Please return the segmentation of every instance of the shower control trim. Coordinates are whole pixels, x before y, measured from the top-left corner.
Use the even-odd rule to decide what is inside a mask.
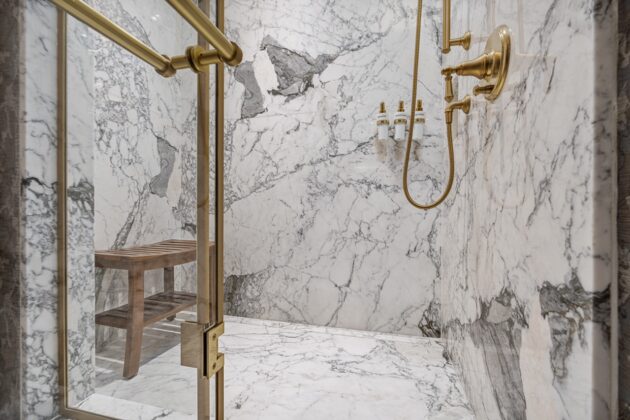
[[[475,95],[483,94],[487,100],[494,101],[500,94],[505,84],[507,77],[509,67],[511,42],[509,30],[507,26],[503,25],[495,29],[488,39],[485,48],[484,53],[477,58],[463,62],[458,65],[451,67],[446,67],[441,71],[446,80],[446,100],[452,99],[452,88],[450,79],[454,73],[459,76],[471,76],[481,80],[481,84],[475,87],[473,91]]]

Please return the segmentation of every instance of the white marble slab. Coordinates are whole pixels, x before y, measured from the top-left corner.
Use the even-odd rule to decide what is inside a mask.
[[[225,397],[226,418],[234,420],[261,419],[301,419],[369,420],[374,419],[473,419],[453,368],[443,357],[443,347],[439,339],[424,338],[231,317],[226,317],[226,332],[220,343],[226,356]],[[176,345],[153,358],[144,354],[150,360],[141,366],[138,376],[128,381],[118,378],[97,386],[97,398],[88,400],[87,406],[110,410],[111,404],[96,404],[104,397],[130,401],[126,406],[129,411],[115,411],[124,418],[184,418],[195,414],[195,370],[179,366],[180,348]],[[97,370],[97,377],[105,372]],[[149,352],[157,347],[149,346]]]

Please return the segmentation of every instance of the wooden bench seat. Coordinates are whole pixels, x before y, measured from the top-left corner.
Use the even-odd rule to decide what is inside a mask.
[[[113,250],[95,251],[95,267],[128,270],[128,304],[96,314],[96,324],[127,329],[123,377],[130,379],[138,373],[141,351],[143,328],[165,318],[171,320],[175,319],[175,314],[196,304],[196,294],[174,290],[174,266],[196,261],[196,240],[169,240],[152,244]],[[163,268],[164,278],[164,292],[144,298],[144,271]],[[210,243],[210,268],[214,267],[214,244]],[[211,276],[215,272],[211,268]]]

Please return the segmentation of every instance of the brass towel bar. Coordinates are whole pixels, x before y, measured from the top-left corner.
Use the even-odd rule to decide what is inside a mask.
[[[165,77],[173,76],[177,70],[189,68],[196,72],[202,71],[210,64],[226,63],[231,66],[237,66],[242,61],[242,52],[238,45],[228,40],[223,33],[218,29],[192,0],[168,0],[169,4],[205,38],[217,50],[207,50],[199,46],[188,47],[185,54],[172,57],[163,55],[146,45],[121,27],[81,0],[51,0],[55,5],[152,66],[161,75]]]

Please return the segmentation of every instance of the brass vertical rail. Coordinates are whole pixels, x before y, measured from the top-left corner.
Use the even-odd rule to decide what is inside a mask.
[[[210,108],[209,87],[209,72],[198,72],[197,77],[197,100],[198,104],[197,115],[197,264],[197,323],[208,326],[212,320],[211,311],[213,294],[211,288],[209,237],[210,216],[209,167]],[[210,420],[210,380],[205,371],[206,349],[198,353],[197,384],[197,404],[198,420]],[[205,13],[210,13],[209,0],[202,0],[200,5]],[[205,49],[207,45],[206,40],[198,33],[198,44]]]
[[[215,320],[217,324],[223,323],[224,319],[223,311],[224,293],[224,185],[224,102],[225,87],[224,65],[220,63],[215,66],[216,73],[215,122],[215,198],[215,229],[216,271],[215,275],[216,293]],[[216,420],[224,420],[224,367],[215,374],[215,383],[216,387],[215,404],[217,412]],[[216,19],[218,30],[223,34],[225,25],[225,7],[224,0],[216,0]]]
[[[58,332],[60,336],[58,341],[59,377],[58,376],[60,407],[67,407],[67,358],[66,343],[67,335],[66,298],[67,294],[66,285],[66,255],[67,251],[66,236],[66,221],[67,215],[66,202],[67,188],[66,161],[67,147],[66,143],[67,133],[67,96],[66,92],[67,78],[67,49],[66,40],[67,36],[66,13],[58,9],[57,18],[57,201],[57,240],[58,248],[57,257],[58,271],[57,275],[58,289]]]

